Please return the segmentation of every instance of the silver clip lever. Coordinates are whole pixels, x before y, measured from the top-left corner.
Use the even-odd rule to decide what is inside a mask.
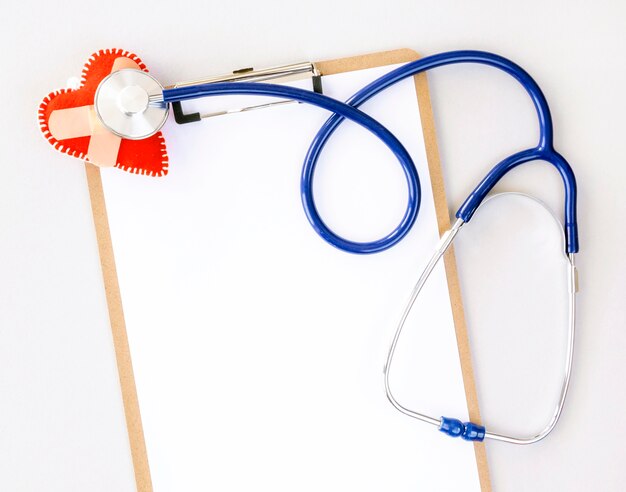
[[[279,83],[310,78],[312,82],[312,87],[315,92],[322,93],[321,75],[314,63],[308,62],[294,64],[258,70],[254,70],[252,67],[236,70],[229,74],[201,79],[177,83],[167,88],[176,88],[202,84],[224,82],[264,82],[271,81],[275,83]],[[181,124],[195,122],[205,118],[254,110],[294,103],[294,100],[279,100],[279,101],[207,113],[185,113],[180,102],[171,103],[176,123]]]

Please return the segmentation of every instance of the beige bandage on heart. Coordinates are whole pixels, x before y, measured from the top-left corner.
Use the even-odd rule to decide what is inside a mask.
[[[100,167],[111,167],[115,166],[120,145],[122,139],[105,128],[99,120],[97,116],[93,105],[56,110],[50,114],[49,123],[49,130],[54,138],[59,141],[67,139],[89,136],[90,140],[86,157],[88,161]],[[123,69],[140,69],[137,63],[127,57],[119,57],[114,62],[111,73]]]

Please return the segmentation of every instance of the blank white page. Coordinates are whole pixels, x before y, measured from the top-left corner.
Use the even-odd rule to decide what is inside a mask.
[[[436,428],[400,414],[385,399],[382,372],[388,346],[407,296],[439,238],[414,83],[407,79],[362,107],[398,136],[413,156],[422,181],[422,204],[418,221],[406,238],[391,250],[368,256],[351,255],[326,244],[308,224],[300,202],[299,180],[302,162],[312,136],[329,115],[318,108],[297,104],[221,117],[179,127],[171,120],[164,131],[170,157],[170,174],[162,179],[138,176],[111,169],[101,171],[153,483],[155,492],[199,490],[344,491],[409,491],[480,490],[472,444],[444,436]],[[319,210],[329,225],[347,238],[363,241],[382,236],[394,227],[404,212],[407,194],[402,170],[385,146],[360,127],[348,122],[332,138],[321,160],[315,182]],[[391,374],[392,388],[402,404],[428,414],[468,419],[444,267],[440,265],[434,272],[403,334]],[[390,68],[385,67],[323,77],[324,93],[342,100]],[[188,103],[185,108],[222,109],[256,101],[243,96]]]

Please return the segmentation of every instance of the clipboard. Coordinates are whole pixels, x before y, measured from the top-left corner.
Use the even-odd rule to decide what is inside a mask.
[[[113,340],[136,484],[138,492],[149,492],[153,490],[132,363],[132,356],[127,335],[112,242],[105,203],[103,186],[99,168],[86,163],[86,174],[94,221]],[[450,228],[450,220],[436,138],[434,122],[427,82],[425,73],[414,78],[435,205],[437,221],[440,234]],[[451,247],[444,259],[445,267],[468,410],[472,422],[480,423],[480,415],[472,366],[470,349],[453,249]],[[315,63],[322,76],[409,62],[420,58],[415,51],[408,48]],[[487,492],[491,490],[486,452],[484,443],[473,443],[481,490]]]

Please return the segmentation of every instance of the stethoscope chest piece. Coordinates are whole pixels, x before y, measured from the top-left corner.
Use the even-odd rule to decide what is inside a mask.
[[[132,69],[124,69],[112,73],[103,80],[96,91],[94,105],[96,109],[96,113],[103,126],[113,133],[121,137],[135,140],[142,139],[152,136],[161,129],[168,117],[168,105],[160,100],[163,88],[155,78],[143,71]]]

